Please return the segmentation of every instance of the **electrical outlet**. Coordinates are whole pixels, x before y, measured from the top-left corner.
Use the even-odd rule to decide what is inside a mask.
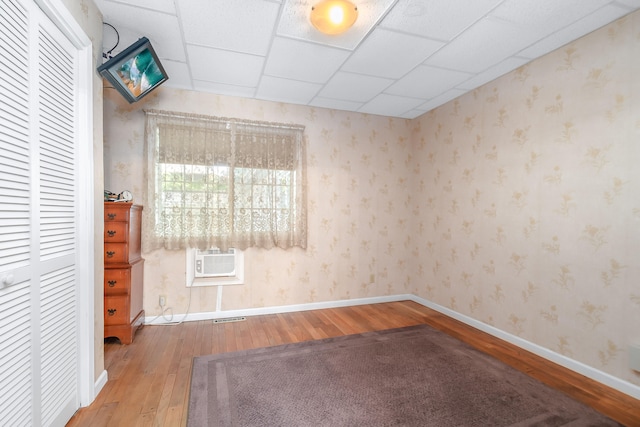
[[[160,295],[159,298],[159,303],[160,307],[164,307],[166,303],[166,297],[162,295]]]
[[[370,282],[371,284],[375,283],[375,274],[371,273],[373,274],[370,274]]]

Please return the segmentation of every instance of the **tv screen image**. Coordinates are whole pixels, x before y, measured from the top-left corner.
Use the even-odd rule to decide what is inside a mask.
[[[137,102],[169,78],[148,39],[143,37],[103,64],[98,68],[98,72],[118,90],[129,103]]]

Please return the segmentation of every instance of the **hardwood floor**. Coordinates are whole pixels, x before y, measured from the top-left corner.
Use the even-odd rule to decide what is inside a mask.
[[[186,425],[188,395],[192,358],[196,356],[283,344],[414,325],[426,323],[455,337],[550,385],[587,404],[627,426],[640,426],[640,401],[542,359],[528,352],[411,301],[398,302],[250,317],[240,322],[215,324],[211,321],[188,322],[174,326],[146,326],[138,331],[132,344],[125,347],[116,340],[105,340],[105,365],[108,372],[109,380],[93,404],[77,412],[67,425],[68,427],[85,426],[162,426],[173,427]]]

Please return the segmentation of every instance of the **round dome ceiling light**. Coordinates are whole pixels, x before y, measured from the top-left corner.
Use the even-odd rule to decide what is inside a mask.
[[[314,27],[323,33],[330,35],[336,35],[344,32],[354,24],[358,16],[358,9],[354,4],[347,0],[323,0],[313,6],[310,16],[310,20]]]

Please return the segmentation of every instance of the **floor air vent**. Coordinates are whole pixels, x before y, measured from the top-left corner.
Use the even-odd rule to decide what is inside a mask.
[[[215,319],[214,318],[213,323],[222,323],[237,322],[246,320],[246,317],[231,317],[227,318]]]

